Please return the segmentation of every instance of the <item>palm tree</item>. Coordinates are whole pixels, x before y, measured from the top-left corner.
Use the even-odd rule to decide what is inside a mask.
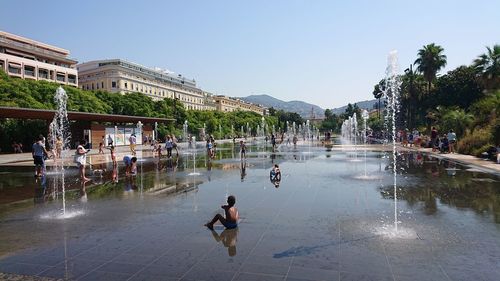
[[[428,83],[428,95],[430,92],[432,82],[436,77],[437,72],[446,65],[447,61],[446,55],[443,54],[444,49],[440,46],[435,44],[436,43],[432,43],[425,46],[418,51],[418,57],[414,63],[418,65],[417,70],[422,73],[425,79]]]
[[[479,56],[474,61],[473,65],[478,73],[481,75],[481,79],[486,89],[494,89],[500,85],[500,45],[497,44],[492,47],[494,48],[487,47],[487,52]]]

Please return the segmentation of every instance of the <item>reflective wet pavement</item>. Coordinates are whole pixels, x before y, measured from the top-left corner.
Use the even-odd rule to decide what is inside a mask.
[[[113,182],[113,168],[109,166],[93,168],[104,171],[102,180],[98,171],[93,181],[84,186],[75,180],[76,170],[66,170],[64,181],[66,188],[66,218],[61,218],[62,198],[61,190],[62,176],[51,174],[35,183],[32,169],[1,167],[0,198],[27,199],[20,203],[0,206],[0,272],[80,280],[498,280],[500,273],[500,178],[469,167],[415,153],[403,153],[398,158],[401,168],[398,178],[397,233],[394,222],[394,195],[390,161],[383,152],[367,152],[366,166],[363,151],[327,151],[321,147],[298,146],[297,150],[286,146],[274,154],[262,146],[252,146],[247,161],[240,162],[237,151],[227,144],[219,150],[215,159],[207,162],[202,148],[197,151],[196,171],[200,176],[188,176],[193,170],[193,151],[182,151],[179,160],[146,158],[139,165],[139,175],[130,179],[124,176],[122,162],[118,168],[118,182]],[[225,230],[219,225],[213,233],[202,225],[220,210],[228,194],[234,194],[242,220],[237,230]],[[269,181],[269,171],[273,163],[279,163],[283,174],[279,188]],[[13,195],[12,187],[17,185],[22,192],[17,197]]]

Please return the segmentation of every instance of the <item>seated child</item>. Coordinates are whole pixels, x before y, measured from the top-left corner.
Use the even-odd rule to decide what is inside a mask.
[[[280,181],[281,179],[281,173],[278,165],[276,163],[273,168],[270,172],[270,180],[273,181]]]
[[[204,225],[213,231],[213,225],[218,221],[219,221],[228,229],[232,229],[237,228],[238,224],[239,215],[238,211],[236,207],[234,207],[236,201],[235,196],[231,195],[232,196],[228,196],[227,201],[228,205],[224,205],[220,207],[225,210],[225,217],[224,217],[220,214],[218,214],[209,222]]]
[[[125,155],[123,159],[125,165],[125,169],[126,175],[136,175],[137,171],[137,167],[136,165],[137,159],[136,157],[132,157],[128,155]]]

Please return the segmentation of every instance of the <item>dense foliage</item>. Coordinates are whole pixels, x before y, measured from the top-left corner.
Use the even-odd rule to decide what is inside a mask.
[[[433,43],[425,46],[417,52],[414,71],[412,64],[401,76],[400,103],[397,126],[399,130],[417,128],[420,132],[429,135],[431,126],[435,126],[442,134],[452,129],[456,132],[458,139],[458,152],[478,155],[485,151],[489,146],[500,146],[500,45],[486,48],[486,52],[479,55],[470,66],[460,66],[442,75],[438,75],[439,70],[446,65],[446,56],[442,47]],[[349,107],[344,114],[334,115],[328,108],[325,112],[326,119],[321,123],[324,130],[331,130],[338,133],[343,120],[351,116],[353,107]],[[383,121],[383,113],[378,110],[370,112],[369,126],[375,131],[384,130]],[[383,79],[374,85],[373,96],[380,101],[383,97],[385,89],[385,80]]]
[[[238,135],[242,126],[246,129],[247,123],[252,129],[252,134],[256,134],[255,129],[258,125],[262,125],[262,116],[256,113],[240,111],[226,113],[213,111],[196,111],[186,110],[181,102],[166,98],[158,102],[140,93],[131,93],[125,95],[100,91],[91,92],[72,87],[63,86],[68,95],[68,111],[74,111],[151,117],[172,118],[177,120],[167,125],[160,125],[158,129],[160,137],[170,134],[181,135],[184,121],[188,120],[188,132],[194,135],[198,135],[201,128],[206,127],[206,132],[212,134],[217,138]],[[42,109],[55,109],[54,94],[60,84],[43,81],[24,80],[10,77],[0,70],[0,106]],[[47,125],[45,121],[39,120],[25,120],[3,119],[0,123],[0,133],[1,151],[12,151],[11,145],[13,141],[19,142],[29,149],[33,140],[40,134],[47,135]],[[266,116],[264,121],[269,128],[275,126],[277,130],[285,121],[292,121],[302,122],[299,114],[273,110],[272,116]]]

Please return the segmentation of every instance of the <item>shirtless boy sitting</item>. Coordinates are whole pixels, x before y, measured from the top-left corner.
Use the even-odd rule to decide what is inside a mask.
[[[225,210],[225,217],[220,214],[218,214],[209,222],[205,224],[206,227],[212,230],[213,230],[213,225],[218,221],[219,221],[228,229],[233,229],[237,227],[238,226],[238,222],[239,216],[238,211],[236,207],[234,207],[236,201],[235,196],[232,195],[228,196],[227,201],[228,205],[224,205],[220,207]]]

